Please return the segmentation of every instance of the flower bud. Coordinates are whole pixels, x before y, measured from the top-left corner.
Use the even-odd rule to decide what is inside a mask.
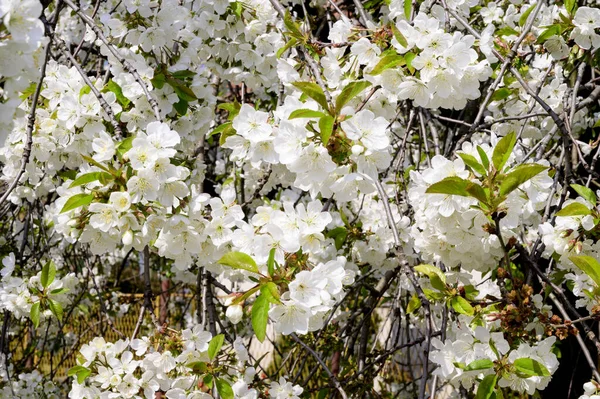
[[[241,305],[232,305],[227,308],[226,315],[226,317],[234,324],[236,324],[240,322],[243,316],[243,309]]]

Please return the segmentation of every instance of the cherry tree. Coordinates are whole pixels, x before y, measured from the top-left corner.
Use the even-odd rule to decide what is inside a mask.
[[[422,0],[0,0],[0,256],[2,263],[0,285],[0,398],[287,399],[291,398],[499,398],[546,397],[600,398],[598,321],[600,317],[600,102],[600,4],[596,0],[534,1]],[[123,294],[140,294],[135,326],[126,332],[117,321],[133,313]],[[182,302],[165,300],[178,294],[190,299]],[[49,368],[40,365],[50,355]]]

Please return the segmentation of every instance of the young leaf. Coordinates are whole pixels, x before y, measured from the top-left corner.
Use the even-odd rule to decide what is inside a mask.
[[[488,158],[486,153],[481,146],[477,146],[477,150],[483,165],[486,170],[489,170],[489,158]]]
[[[337,98],[335,107],[336,113],[340,114],[339,113],[346,104],[363,91],[368,87],[371,86],[371,83],[367,81],[357,81],[349,83],[342,91]]]
[[[373,69],[369,74],[375,76],[380,74],[384,71],[391,68],[405,64],[405,61],[403,56],[396,54],[389,54],[391,55],[384,56]]]
[[[564,3],[566,10],[570,15],[573,15],[577,5],[577,0],[565,0]]]
[[[412,8],[412,0],[404,0],[403,8],[404,10],[405,18],[408,20],[410,20]]]
[[[571,187],[582,197],[589,202],[594,205],[596,204],[597,200],[596,196],[593,190],[592,190],[587,187],[577,184],[571,184]]]
[[[72,182],[69,188],[71,188],[90,183],[98,180],[103,184],[108,181],[112,180],[112,174],[105,172],[91,172],[80,176]]]
[[[478,359],[468,364],[464,369],[466,371],[480,370],[487,369],[494,367],[494,364],[491,360],[487,359]]]
[[[33,304],[30,310],[30,317],[33,323],[35,328],[38,328],[40,321],[40,302],[38,301]]]
[[[460,296],[455,296],[457,297],[453,297],[451,301],[451,305],[453,308],[457,313],[463,314],[471,316],[474,314],[474,310],[472,306],[467,300]]]
[[[132,148],[132,145],[134,138],[133,136],[127,138],[120,142],[117,146],[117,152],[121,158],[122,156]]]
[[[118,84],[111,79],[107,84],[106,89],[109,91],[114,93],[118,102],[123,106],[126,107],[130,104],[131,101],[126,97],[125,97],[121,88]]]
[[[299,109],[294,111],[293,111],[290,115],[288,119],[290,120],[300,118],[320,118],[326,116],[323,112],[311,110],[312,109]]]
[[[260,290],[262,295],[266,295],[266,296],[270,303],[279,304],[281,303],[279,290],[276,284],[272,282],[267,282],[266,284],[262,285]]]
[[[234,393],[232,388],[229,383],[225,380],[221,378],[216,378],[215,381],[216,386],[219,394],[222,399],[234,399]]]
[[[492,161],[494,166],[497,171],[501,171],[508,160],[511,154],[513,149],[516,142],[516,136],[515,132],[511,132],[502,138],[497,144],[494,149],[492,157]]]
[[[215,359],[215,358],[222,346],[224,341],[224,336],[223,334],[219,334],[212,338],[209,344],[208,353],[208,355],[211,361]]]
[[[579,255],[568,257],[575,265],[592,279],[599,288],[600,286],[600,262],[591,256]]]
[[[178,70],[180,71],[172,72],[171,75],[172,77],[178,79],[184,79],[193,77],[197,74],[196,73],[188,70]]]
[[[472,169],[473,171],[478,173],[483,176],[487,175],[486,169],[479,163],[475,157],[469,154],[463,153],[458,153],[458,154],[466,165]]]
[[[261,293],[256,299],[252,307],[252,326],[255,334],[257,338],[260,342],[263,342],[266,336],[266,330],[268,319],[268,314],[270,303],[266,295]]]
[[[160,73],[159,74],[155,74],[153,78],[152,77],[151,82],[154,88],[161,89],[163,88],[166,82],[166,77],[164,74]]]
[[[500,101],[508,97],[512,94],[511,90],[507,88],[500,88],[495,91],[491,98],[491,101]]]
[[[276,58],[281,58],[281,57],[285,52],[286,51],[294,46],[298,43],[298,40],[296,38],[292,37],[293,38],[290,38],[284,46],[280,48],[279,49],[276,54]]]
[[[334,118],[329,115],[324,115],[319,121],[319,125],[321,140],[325,147],[328,143],[330,138],[333,132]]]
[[[444,273],[438,268],[432,265],[426,264],[421,264],[419,265],[414,267],[413,269],[418,272],[426,275],[430,277],[434,275],[438,276],[441,281],[445,284],[446,280],[446,277]]]
[[[189,102],[197,100],[197,98],[192,90],[188,87],[180,83],[176,80],[169,79],[168,82],[173,88],[178,97],[182,100]]]
[[[53,261],[48,261],[42,268],[40,280],[40,284],[41,283],[43,288],[46,288],[54,281],[56,273],[56,267]]]
[[[490,399],[493,393],[496,386],[498,376],[495,374],[491,374],[484,377],[480,383],[477,391],[475,399]]]
[[[467,180],[463,179],[456,176],[451,176],[429,186],[425,193],[432,194],[439,194],[456,195],[468,197],[471,195],[467,191],[468,184],[472,184]]]
[[[550,374],[546,367],[542,364],[530,358],[520,358],[515,360],[513,364],[516,370],[520,373],[528,377],[535,376],[550,376]]]
[[[531,12],[535,9],[536,5],[534,4],[533,4],[523,13],[519,19],[519,26],[523,27],[526,23]]]
[[[578,202],[574,202],[566,206],[556,213],[556,216],[580,216],[591,215],[591,210],[583,204]]]
[[[549,27],[543,31],[542,32],[538,37],[536,43],[538,44],[542,44],[551,37],[555,36],[560,35],[561,31],[560,26],[559,24],[554,24]]]
[[[401,46],[405,48],[408,48],[408,44],[407,40],[404,36],[397,28],[393,23],[391,26],[394,37]]]
[[[475,198],[481,202],[482,203],[487,204],[488,202],[488,198],[486,193],[482,186],[478,184],[474,183],[469,183],[466,188],[466,190],[469,194],[471,196]]]
[[[60,213],[68,212],[68,211],[90,204],[95,197],[91,194],[80,193],[82,194],[77,194],[72,196],[67,200]]]
[[[269,258],[268,256],[267,264],[268,272],[270,276],[273,276],[275,271],[275,256],[276,248],[272,248],[269,253]]]
[[[329,112],[329,106],[326,99],[324,92],[318,84],[310,82],[294,82],[291,84],[300,90],[309,97],[316,101],[323,109]]]
[[[231,267],[235,269],[241,269],[256,273],[259,273],[258,267],[252,257],[244,253],[240,252],[233,251],[226,254],[220,259],[217,263]]]
[[[421,304],[421,302],[417,294],[413,294],[407,306],[406,313],[411,314],[415,311],[420,308]]]
[[[78,383],[83,385],[83,383],[87,377],[91,374],[91,370],[85,367],[80,365],[76,365],[70,369],[69,370],[67,375],[70,376],[76,375]]]
[[[49,307],[52,313],[56,316],[59,321],[62,321],[64,312],[63,309],[62,305],[57,301],[49,298],[48,303]]]
[[[543,171],[547,169],[547,167],[537,164],[526,164],[520,166],[516,168],[505,177],[501,183],[499,192],[501,196],[505,196],[516,189],[522,184],[531,179]]]

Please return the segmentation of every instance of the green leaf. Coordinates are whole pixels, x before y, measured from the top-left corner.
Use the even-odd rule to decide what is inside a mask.
[[[268,282],[261,286],[260,290],[262,295],[266,295],[266,296],[270,303],[279,304],[281,303],[279,290],[276,284],[272,282]]]
[[[95,197],[91,194],[80,193],[82,194],[77,194],[72,196],[67,200],[60,213],[68,212],[68,211],[90,204]]]
[[[490,399],[493,393],[496,386],[498,376],[495,374],[491,374],[484,377],[480,383],[477,391],[475,399]]]
[[[227,129],[231,127],[232,127],[232,122],[226,122],[218,126],[209,133],[207,137],[211,137],[222,132]]]
[[[542,364],[530,358],[520,358],[515,360],[513,364],[516,370],[520,373],[528,377],[535,376],[550,376],[550,374],[546,367]]]
[[[488,203],[488,197],[483,187],[478,184],[472,182],[467,185],[466,190],[469,194],[470,196],[475,198],[482,203],[487,205]]]
[[[52,313],[56,316],[59,321],[62,321],[64,312],[62,305],[57,301],[49,298],[48,303],[49,307]]]
[[[492,157],[492,161],[494,166],[497,171],[502,171],[512,152],[516,141],[516,136],[515,132],[511,132],[503,137],[496,145],[494,149]]]
[[[268,314],[270,303],[266,295],[261,293],[256,299],[252,307],[252,326],[255,334],[257,338],[260,342],[263,342],[266,336],[266,330],[268,319]]]
[[[452,308],[458,313],[460,314],[464,314],[470,316],[474,315],[474,310],[471,304],[464,298],[460,296],[457,296],[452,298],[451,303]]]
[[[577,0],[565,0],[564,3],[566,10],[570,15],[574,15],[574,13],[577,7]]]
[[[337,97],[336,102],[335,109],[338,114],[346,104],[363,91],[371,85],[371,83],[367,81],[356,81],[348,84]]]
[[[409,69],[411,73],[414,73],[414,69],[412,66],[412,62],[416,56],[416,54],[412,52],[409,52],[404,55],[404,56],[406,64]]]
[[[489,170],[489,158],[488,158],[486,153],[481,146],[477,146],[477,150],[483,165],[486,170]]]
[[[177,79],[184,79],[193,77],[197,74],[196,73],[188,70],[182,70],[174,72],[173,73],[172,71],[171,76]]]
[[[110,170],[105,166],[96,161],[92,158],[88,156],[84,155],[81,155],[82,159],[84,160],[91,165],[95,166],[105,171],[110,173]]]
[[[410,20],[411,13],[412,9],[412,0],[404,0],[404,2],[403,6],[405,18],[408,20]]]
[[[293,19],[289,11],[287,11],[285,16],[284,17],[284,24],[285,26],[289,31],[291,33],[299,38],[303,37],[303,33],[301,32],[300,27]]]
[[[80,100],[83,95],[88,94],[92,91],[91,90],[90,86],[86,85],[80,89],[79,96]]]
[[[295,46],[298,42],[298,39],[291,37],[283,47],[279,48],[276,54],[276,58],[280,59],[282,55],[289,49]]]
[[[56,275],[56,267],[53,261],[49,260],[42,268],[40,282],[43,288],[47,288],[54,280]]]
[[[421,302],[417,294],[413,294],[407,306],[406,313],[411,314],[415,311],[421,307]]]
[[[468,166],[474,171],[478,173],[483,176],[487,175],[486,169],[479,163],[475,157],[469,154],[463,153],[458,153],[458,154],[466,165]]]
[[[429,186],[425,193],[432,194],[439,194],[456,195],[469,197],[470,195],[467,191],[468,185],[472,183],[456,176],[451,176]]]
[[[590,256],[580,255],[568,257],[581,271],[582,271],[591,278],[598,287],[600,287],[600,262],[594,258]]]
[[[252,257],[246,254],[241,252],[234,251],[226,254],[220,259],[217,263],[228,266],[235,269],[241,269],[256,273],[259,273],[258,267]]]
[[[595,194],[593,190],[592,190],[587,187],[577,184],[571,184],[570,186],[583,198],[587,201],[591,203],[592,205],[596,205],[597,199]]]
[[[384,71],[391,68],[398,66],[404,65],[405,61],[403,56],[396,54],[391,54],[383,57],[373,69],[369,74],[374,76],[380,74]]]
[[[505,99],[511,95],[512,93],[511,89],[505,88],[500,88],[495,91],[491,98],[491,101],[500,101]]]
[[[232,388],[229,383],[225,380],[221,378],[216,378],[215,381],[218,393],[222,399],[234,399],[234,393]]]
[[[180,81],[172,79],[168,79],[168,83],[172,86],[175,92],[181,100],[188,102],[192,101],[197,100],[197,98],[192,90],[188,87],[187,87],[180,83]]]
[[[326,99],[324,92],[318,84],[310,82],[293,82],[292,85],[297,88],[309,97],[316,101],[323,109],[329,112],[329,106]]]
[[[556,213],[556,216],[580,216],[591,215],[592,211],[584,205],[578,202],[574,202],[566,206]]]
[[[181,98],[179,99],[181,100],[173,104],[173,106],[178,114],[178,115],[182,116],[186,114],[189,106],[189,102]]]
[[[272,248],[269,253],[269,256],[267,262],[268,272],[270,276],[273,276],[275,272],[275,256],[276,248]]]
[[[153,78],[151,80],[152,85],[157,89],[162,89],[164,86],[166,82],[166,76],[162,73],[158,73],[160,74],[155,74]]]
[[[321,140],[324,146],[326,147],[333,132],[334,118],[329,115],[324,115],[319,121],[319,125]]]
[[[414,267],[413,269],[418,272],[426,275],[429,277],[436,275],[435,276],[439,277],[439,278],[445,285],[446,281],[446,277],[444,273],[438,268],[432,265],[426,264],[421,264],[419,265]]]
[[[219,143],[222,147],[225,143],[227,139],[227,138],[236,135],[237,131],[233,128],[232,124],[228,124],[221,132],[221,134],[219,139]]]
[[[526,23],[529,16],[536,6],[536,4],[533,4],[520,16],[519,21],[519,26],[523,27]]]
[[[33,323],[35,328],[38,328],[40,321],[40,302],[38,301],[33,304],[30,310],[30,317]]]
[[[133,135],[121,141],[117,146],[117,152],[121,158],[122,156],[123,158],[123,154],[130,150],[132,148],[132,144],[134,139]]]
[[[106,88],[109,91],[114,93],[118,102],[123,106],[126,107],[132,102],[123,94],[123,92],[120,86],[115,82],[112,79],[108,81]]]
[[[554,36],[560,35],[561,31],[560,26],[559,24],[554,24],[549,27],[543,31],[542,32],[538,37],[536,43],[539,44],[543,44],[545,41]]]
[[[238,115],[241,108],[241,104],[237,102],[237,100],[231,103],[222,103],[217,106],[217,109],[221,109],[227,111],[229,114],[227,119],[232,120]]]
[[[300,118],[320,118],[326,116],[326,114],[322,112],[309,109],[299,109],[294,111],[293,111],[290,115],[288,119],[290,120]]]
[[[77,376],[77,380],[79,384],[83,384],[83,383],[87,377],[91,374],[91,370],[85,367],[80,365],[77,365],[69,369],[67,374],[68,376],[72,376],[76,375]]]
[[[50,292],[51,295],[57,295],[62,294],[70,291],[69,290],[69,289],[64,287],[62,288],[55,289]]]
[[[92,172],[80,176],[72,182],[69,188],[71,188],[79,186],[90,183],[95,181],[99,181],[103,184],[111,180],[113,176],[109,173],[105,172]]]
[[[397,28],[393,23],[391,26],[394,37],[402,47],[407,48],[408,48],[408,43],[405,37],[404,36]]]
[[[501,196],[505,196],[516,189],[522,184],[526,182],[534,177],[543,171],[548,167],[537,164],[526,164],[520,166],[516,168],[511,172],[502,180],[499,191]]]
[[[34,94],[36,90],[37,86],[38,85],[34,82],[33,82],[23,91],[22,91],[20,96],[18,97],[22,100],[24,100],[28,98]]]
[[[494,367],[494,363],[491,360],[487,359],[480,359],[472,362],[467,365],[464,369],[466,371],[481,370],[488,369]]]
[[[330,238],[334,238],[335,244],[337,250],[341,249],[346,239],[348,234],[348,230],[344,227],[337,227],[333,229],[326,233],[326,236]]]
[[[224,341],[224,336],[223,334],[219,334],[212,338],[209,344],[208,353],[208,355],[211,361],[215,359],[215,358],[222,346]]]
[[[514,29],[509,26],[506,26],[500,29],[496,30],[495,29],[494,35],[499,37],[504,36],[511,36],[513,35],[518,36],[518,32]]]

